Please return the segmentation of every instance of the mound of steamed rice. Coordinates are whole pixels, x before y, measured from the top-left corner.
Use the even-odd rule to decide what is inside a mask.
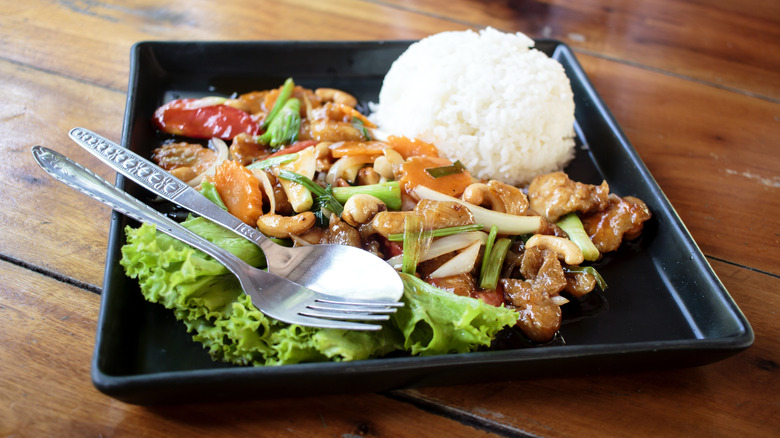
[[[477,33],[473,31],[439,33],[412,44],[394,63],[384,79],[378,102],[373,108],[372,120],[385,132],[423,139],[436,145],[444,157],[460,160],[475,177],[482,179],[496,179],[518,186],[526,184],[536,175],[562,169],[574,156],[574,103],[570,83],[560,63],[533,48],[534,41],[521,33],[509,34],[488,28]]]

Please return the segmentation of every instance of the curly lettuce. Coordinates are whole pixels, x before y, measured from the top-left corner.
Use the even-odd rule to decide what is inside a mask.
[[[517,312],[501,307],[494,307],[475,299],[460,297],[436,288],[412,276],[405,275],[404,306],[378,331],[350,331],[312,328],[286,324],[267,317],[254,306],[233,275],[223,266],[205,254],[155,230],[155,226],[144,224],[140,228],[126,228],[127,243],[123,246],[121,264],[128,276],[138,280],[142,294],[148,300],[172,310],[177,319],[183,323],[195,341],[201,343],[214,360],[241,365],[263,366],[322,361],[352,361],[384,356],[392,352],[403,351],[416,355],[444,354],[470,351],[489,344],[497,332],[517,321]],[[262,267],[266,263],[263,254],[256,245],[202,218],[188,218],[183,225],[252,265]]]
[[[481,346],[489,346],[496,334],[505,327],[515,324],[519,318],[516,311],[503,307],[496,307],[477,299],[459,296],[435,287],[412,275],[401,273],[405,288],[404,293],[405,306],[394,315],[393,320],[404,335],[404,349],[415,355],[431,355],[470,352]]]

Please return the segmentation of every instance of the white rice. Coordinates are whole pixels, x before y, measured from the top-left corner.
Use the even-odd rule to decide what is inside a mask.
[[[371,118],[382,131],[418,138],[436,145],[442,154],[452,160],[459,159],[475,177],[482,179],[497,179],[518,186],[526,184],[536,175],[562,169],[574,156],[574,103],[570,83],[560,63],[533,48],[534,41],[521,33],[507,34],[488,27],[478,33],[473,31],[439,33],[412,44],[393,64],[386,76]]]

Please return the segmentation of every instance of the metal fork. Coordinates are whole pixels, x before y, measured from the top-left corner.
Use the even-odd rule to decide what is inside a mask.
[[[221,263],[238,278],[243,289],[251,298],[254,305],[268,316],[287,323],[314,327],[357,330],[380,330],[382,325],[354,322],[349,320],[379,321],[386,320],[402,303],[385,300],[365,300],[351,299],[319,293],[284,278],[251,266],[235,256],[194,233],[66,157],[50,149],[40,146],[34,146],[31,151],[37,163],[55,179],[91,197],[136,220],[156,225],[157,229],[208,254]]]

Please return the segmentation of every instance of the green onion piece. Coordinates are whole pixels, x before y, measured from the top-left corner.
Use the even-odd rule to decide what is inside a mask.
[[[372,139],[368,130],[365,126],[364,122],[359,118],[353,116],[352,121],[352,126],[359,131],[360,131],[366,141],[371,141]]]
[[[395,211],[400,210],[402,204],[400,186],[398,181],[389,181],[383,183],[359,186],[339,187],[333,188],[333,194],[336,199],[343,204],[352,196],[358,194],[368,194],[376,197],[386,204],[387,208]]]
[[[265,133],[254,138],[259,143],[270,145],[273,149],[277,149],[284,145],[291,144],[296,140],[299,133],[301,123],[300,110],[300,101],[295,98],[290,98],[284,105],[279,114],[269,126]]]
[[[508,238],[500,238],[495,243],[490,253],[486,268],[481,274],[480,288],[487,290],[492,290],[496,289],[499,277],[499,274],[503,265],[507,252],[511,245],[512,240]]]
[[[602,291],[606,290],[607,286],[606,282],[599,272],[592,266],[568,266],[563,268],[565,273],[586,273],[594,276],[597,284]]]
[[[471,225],[468,225],[436,229],[429,231],[431,237],[443,237],[460,233],[464,232],[475,231],[479,231],[484,228],[482,224],[475,224]],[[387,237],[389,241],[400,241],[404,240],[404,234],[398,233],[400,234],[389,234]]]
[[[432,168],[426,168],[425,170],[431,177],[436,178],[457,174],[462,173],[466,170],[465,166],[458,160],[457,160],[451,165]]]
[[[278,177],[287,180],[300,184],[312,192],[315,197],[315,204],[311,210],[318,210],[325,208],[339,216],[343,213],[343,206],[333,195],[332,189],[330,185],[324,188],[320,186],[310,179],[302,175],[279,168]]]
[[[295,85],[292,78],[287,78],[282,87],[280,93],[275,102],[273,107],[264,121],[261,128],[266,129],[276,117],[291,95]]]
[[[422,217],[417,214],[414,213],[406,215],[404,222],[403,250],[402,263],[402,272],[411,275],[415,273],[422,251],[423,235],[423,224]]]
[[[480,272],[480,283],[484,282],[485,275],[486,275],[489,257],[496,239],[498,232],[498,227],[495,225],[493,225],[488,235],[487,239]]]
[[[256,161],[246,166],[249,169],[264,169],[283,164],[296,160],[298,157],[298,153],[294,153],[290,154],[285,154],[272,157],[264,160]]]
[[[591,240],[585,231],[582,223],[576,213],[568,213],[559,220],[556,225],[566,232],[570,240],[578,246],[581,250],[585,260],[590,261],[598,260],[600,253]]]

